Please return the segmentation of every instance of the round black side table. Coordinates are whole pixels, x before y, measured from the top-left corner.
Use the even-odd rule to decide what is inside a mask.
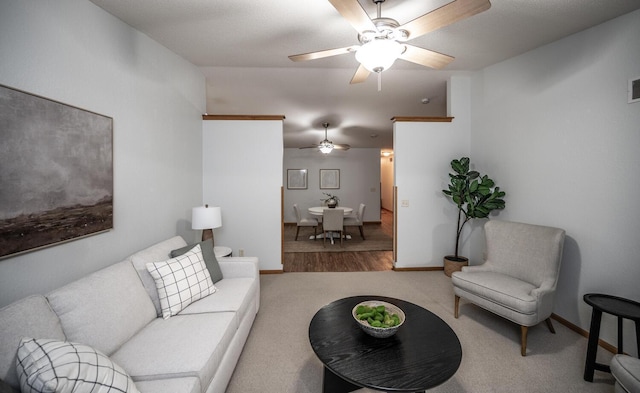
[[[596,362],[596,358],[602,313],[604,312],[616,316],[618,320],[618,353],[623,353],[623,332],[622,322],[623,318],[629,319],[635,321],[637,347],[639,355],[640,353],[640,303],[624,298],[602,294],[585,294],[583,298],[586,303],[593,307],[588,343],[587,355],[585,365],[584,380],[593,382],[594,372],[596,369],[601,371],[610,372],[610,367]]]

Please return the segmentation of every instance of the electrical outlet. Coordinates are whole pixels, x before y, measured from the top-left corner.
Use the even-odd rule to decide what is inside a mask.
[[[409,200],[402,200],[401,203],[401,207],[409,207]]]
[[[244,255],[244,249],[240,249],[238,250],[239,256],[239,257],[243,257]]]

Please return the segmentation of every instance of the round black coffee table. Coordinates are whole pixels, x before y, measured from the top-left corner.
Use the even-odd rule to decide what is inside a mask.
[[[402,300],[378,296],[357,296],[337,300],[321,308],[312,319],[309,328],[309,337],[312,348],[324,366],[323,392],[332,393],[350,392],[363,387],[382,391],[405,392],[421,392],[445,382],[455,374],[461,362],[462,352],[460,343],[455,333],[442,319],[424,308]],[[356,323],[351,314],[353,307],[359,303],[368,300],[380,300],[399,306],[406,314],[406,321],[394,336],[387,338],[375,338],[366,334]]]

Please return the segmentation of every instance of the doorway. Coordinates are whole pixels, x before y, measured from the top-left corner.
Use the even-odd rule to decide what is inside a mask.
[[[393,251],[389,250],[379,251],[336,251],[333,244],[331,251],[307,252],[288,252],[285,246],[283,254],[283,272],[341,272],[364,271],[384,271],[393,269]],[[366,223],[364,227],[365,236],[368,240],[370,235],[377,239],[376,233],[381,233],[391,238],[393,237],[393,212],[386,209],[381,209],[381,223]],[[294,239],[296,230],[296,225],[286,225],[284,231],[285,239]],[[311,228],[302,228],[298,241],[308,242],[311,240],[301,238],[314,234]],[[360,236],[356,229],[351,234],[355,239]],[[322,247],[322,240],[316,240],[318,247]]]

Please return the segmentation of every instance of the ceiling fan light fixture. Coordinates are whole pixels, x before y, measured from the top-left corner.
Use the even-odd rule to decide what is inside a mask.
[[[332,143],[329,141],[325,140],[318,146],[319,150],[324,154],[328,154],[332,151],[334,147]]]
[[[383,39],[375,39],[366,43],[359,48],[355,55],[356,59],[368,70],[371,72],[380,73],[390,68],[398,57],[404,52],[404,46],[395,40]]]

